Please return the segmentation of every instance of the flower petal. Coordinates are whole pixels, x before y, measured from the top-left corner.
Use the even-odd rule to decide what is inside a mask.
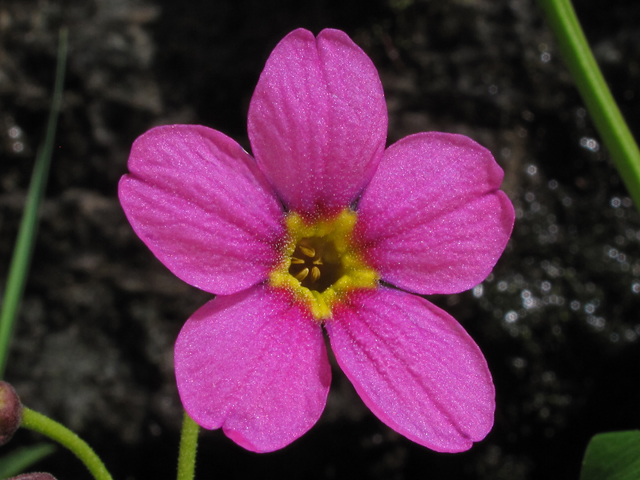
[[[219,296],[202,307],[187,321],[180,333],[175,346],[175,370],[180,397],[187,412],[203,428],[214,429],[222,427],[227,436],[246,449],[258,452],[266,452],[280,449],[299,437],[315,424],[324,409],[330,383],[331,373],[321,327],[283,296],[265,286],[256,286],[244,292],[229,296]]]
[[[444,452],[457,452],[469,449],[473,442],[483,439],[492,428],[495,405],[493,384],[485,359],[477,346],[458,322],[449,315],[421,297],[383,287],[375,291],[361,293],[353,297],[349,305],[344,305],[334,310],[334,318],[326,326],[337,361],[366,405],[386,424],[409,439],[434,450]]]
[[[286,36],[276,47],[269,58],[261,75],[250,105],[248,121],[248,133],[257,163],[289,208],[303,214],[336,213],[351,203],[371,178],[385,147],[388,117],[381,83],[374,65],[364,52],[343,32],[335,30],[323,30],[316,40],[311,32],[300,28]]]
[[[236,142],[217,131],[201,126],[172,125],[153,128],[137,139],[133,145],[128,165],[132,174],[123,176],[119,185],[119,198],[126,215],[136,233],[158,258],[177,276],[186,282],[211,293],[222,294],[236,293],[264,280],[279,257],[275,245],[284,237],[283,214],[275,194],[253,160]]]
[[[504,249],[513,229],[514,209],[508,197],[499,189],[504,174],[488,150],[467,137],[460,135],[433,132],[411,135],[392,145],[386,152],[373,179],[364,193],[358,206],[358,234],[369,262],[381,275],[384,280],[402,288],[422,294],[443,293],[456,293],[469,289],[482,281],[491,271]]]

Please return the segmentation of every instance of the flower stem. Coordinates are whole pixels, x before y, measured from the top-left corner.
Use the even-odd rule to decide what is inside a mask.
[[[546,13],[549,22],[558,39],[561,52],[584,101],[620,175],[640,211],[640,151],[611,94],[586,40],[570,0],[538,0]]]
[[[184,413],[179,452],[177,480],[194,480],[195,464],[199,427],[185,411]]]
[[[32,174],[28,194],[11,261],[0,314],[0,378],[3,377],[14,325],[18,312],[23,293],[39,219],[38,214],[46,186],[58,117],[61,106],[67,54],[67,28],[60,29],[54,92],[51,107],[49,114],[44,145],[39,149]]]
[[[59,423],[45,416],[26,407],[23,407],[23,414],[21,426],[42,434],[66,447],[82,461],[96,480],[112,480],[112,477],[100,459],[87,443],[70,430]]]

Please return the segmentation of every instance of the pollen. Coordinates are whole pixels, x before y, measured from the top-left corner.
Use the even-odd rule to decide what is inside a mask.
[[[349,209],[345,209],[338,215],[332,218],[321,218],[314,222],[308,222],[296,213],[287,214],[286,221],[288,239],[282,251],[282,260],[269,276],[269,284],[273,287],[288,290],[295,300],[305,304],[314,318],[320,322],[332,318],[332,310],[337,303],[345,300],[351,292],[361,289],[372,289],[378,286],[379,274],[367,265],[353,236],[353,232],[357,221],[357,214]]]

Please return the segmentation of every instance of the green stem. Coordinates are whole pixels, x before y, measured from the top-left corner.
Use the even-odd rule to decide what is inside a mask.
[[[28,195],[15,245],[10,267],[0,315],[0,379],[4,376],[9,347],[18,310],[21,302],[31,257],[39,219],[38,214],[46,186],[55,135],[57,120],[62,100],[67,51],[67,28],[62,28],[60,32],[54,92],[46,132],[45,143],[38,153],[32,174]]]
[[[194,476],[197,445],[198,439],[199,427],[186,412],[184,412],[179,453],[177,480],[193,480]]]
[[[42,434],[59,443],[70,450],[73,453],[84,463],[96,480],[112,480],[112,477],[100,459],[86,442],[81,439],[73,432],[57,422],[45,416],[26,407],[23,407],[23,416],[21,426]]]
[[[561,52],[604,143],[638,209],[640,210],[640,151],[614,100],[591,51],[572,6],[570,0],[538,0],[546,13],[549,22],[558,39]]]

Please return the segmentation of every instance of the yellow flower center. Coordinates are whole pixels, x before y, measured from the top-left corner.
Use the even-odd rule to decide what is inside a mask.
[[[283,255],[282,260],[269,276],[269,284],[274,287],[288,290],[299,301],[306,305],[315,319],[321,321],[331,318],[333,306],[351,292],[358,289],[371,289],[376,288],[379,277],[376,271],[366,265],[353,239],[353,232],[357,219],[355,212],[345,208],[338,216],[330,218],[321,218],[312,223],[307,223],[298,213],[289,213],[285,220],[288,233],[288,239],[282,250]]]

